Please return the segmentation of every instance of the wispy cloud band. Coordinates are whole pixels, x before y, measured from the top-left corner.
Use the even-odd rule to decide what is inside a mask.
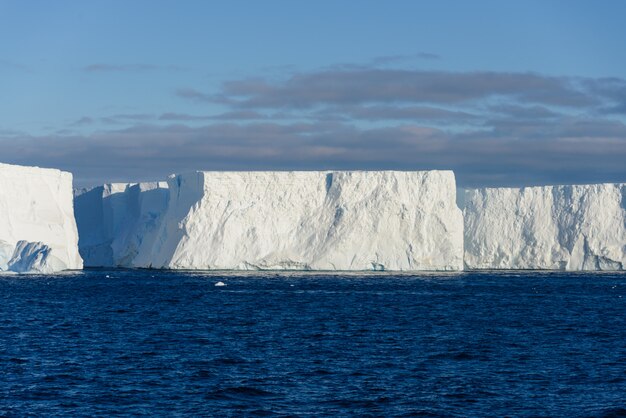
[[[82,117],[69,127],[93,132],[83,135],[66,132],[48,136],[9,135],[0,133],[4,161],[62,167],[74,171],[79,179],[118,180],[160,179],[169,173],[194,169],[407,169],[454,169],[461,186],[510,185],[626,181],[626,131],[624,108],[626,101],[626,81],[619,78],[556,77],[533,73],[421,71],[401,69],[344,68],[290,74],[283,79],[250,78],[226,81],[217,91],[204,91],[199,88],[181,88],[174,93],[199,112],[189,113],[174,110],[157,114],[140,113]]]

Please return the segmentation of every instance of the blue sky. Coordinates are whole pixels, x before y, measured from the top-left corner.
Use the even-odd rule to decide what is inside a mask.
[[[73,172],[80,186],[108,181],[160,179],[172,172],[200,169],[454,169],[461,186],[508,185],[626,181],[626,68],[625,27],[626,3],[617,1],[481,1],[471,2],[449,1],[227,1],[0,1],[0,162],[59,167]]]

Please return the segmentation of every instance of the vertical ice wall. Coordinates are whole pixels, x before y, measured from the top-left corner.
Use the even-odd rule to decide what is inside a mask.
[[[548,269],[571,270],[623,270],[626,265],[626,184],[596,184],[590,185],[530,187],[522,188],[500,188],[467,190],[464,213],[465,223],[465,265],[471,269]]]
[[[80,247],[87,265],[192,269],[393,270],[461,270],[463,265],[462,215],[455,203],[455,178],[451,171],[408,172],[367,171],[363,172],[197,172],[173,176],[168,180],[168,188],[143,185],[137,196],[131,193],[133,185],[106,186],[77,197],[78,222],[81,233]],[[146,203],[146,196],[155,190],[160,192],[152,203]]]
[[[80,251],[86,266],[93,267],[117,266],[122,267],[135,267],[135,260],[141,248],[151,248],[151,242],[160,223],[160,217],[167,204],[167,185],[164,181],[152,183],[120,183],[108,184],[77,194],[75,198],[76,216],[80,238],[79,243]]]
[[[68,269],[82,269],[82,261],[78,251],[78,235],[74,215],[72,196],[72,174],[58,170],[0,164],[0,271],[29,272],[50,273]]]
[[[175,176],[169,180],[170,201],[154,246],[151,250],[153,267],[191,269],[394,270],[414,271],[423,270],[462,270],[462,215],[455,202],[455,178],[451,171],[407,172],[385,171],[356,171],[352,172],[200,172]]]

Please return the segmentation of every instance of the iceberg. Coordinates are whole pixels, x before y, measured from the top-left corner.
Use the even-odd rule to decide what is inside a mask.
[[[81,269],[83,265],[78,249],[78,233],[74,216],[72,193],[72,174],[58,170],[0,164],[0,272],[37,273],[53,273],[70,269]]]
[[[75,193],[76,218],[79,232],[79,250],[86,266],[95,267],[135,267],[142,262],[142,257],[136,258],[141,248],[150,248],[160,223],[160,217],[167,207],[168,193],[166,182],[153,182],[151,183],[112,183]],[[144,252],[144,256],[150,255]]]
[[[587,185],[551,186],[516,188],[492,188],[468,190],[465,196],[464,223],[465,266],[469,269],[522,269],[579,270],[624,270],[626,266],[626,184],[595,184]]]
[[[76,196],[76,206],[81,250],[87,266],[112,266],[177,269],[228,270],[389,270],[393,271],[458,270],[463,268],[463,216],[456,204],[455,175],[450,171],[401,172],[397,171],[319,171],[313,172],[196,172],[170,176],[166,186],[160,183],[104,186]]]

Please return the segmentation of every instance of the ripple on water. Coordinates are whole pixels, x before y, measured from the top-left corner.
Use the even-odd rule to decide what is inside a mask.
[[[202,273],[126,271],[101,271],[54,277],[0,277],[0,415],[67,416],[403,416],[568,416],[625,417],[626,369],[626,300],[616,297],[626,286],[626,274],[582,274],[517,272],[419,276],[367,275],[336,276],[264,273],[228,276]],[[221,282],[229,286],[220,290],[214,285]]]

